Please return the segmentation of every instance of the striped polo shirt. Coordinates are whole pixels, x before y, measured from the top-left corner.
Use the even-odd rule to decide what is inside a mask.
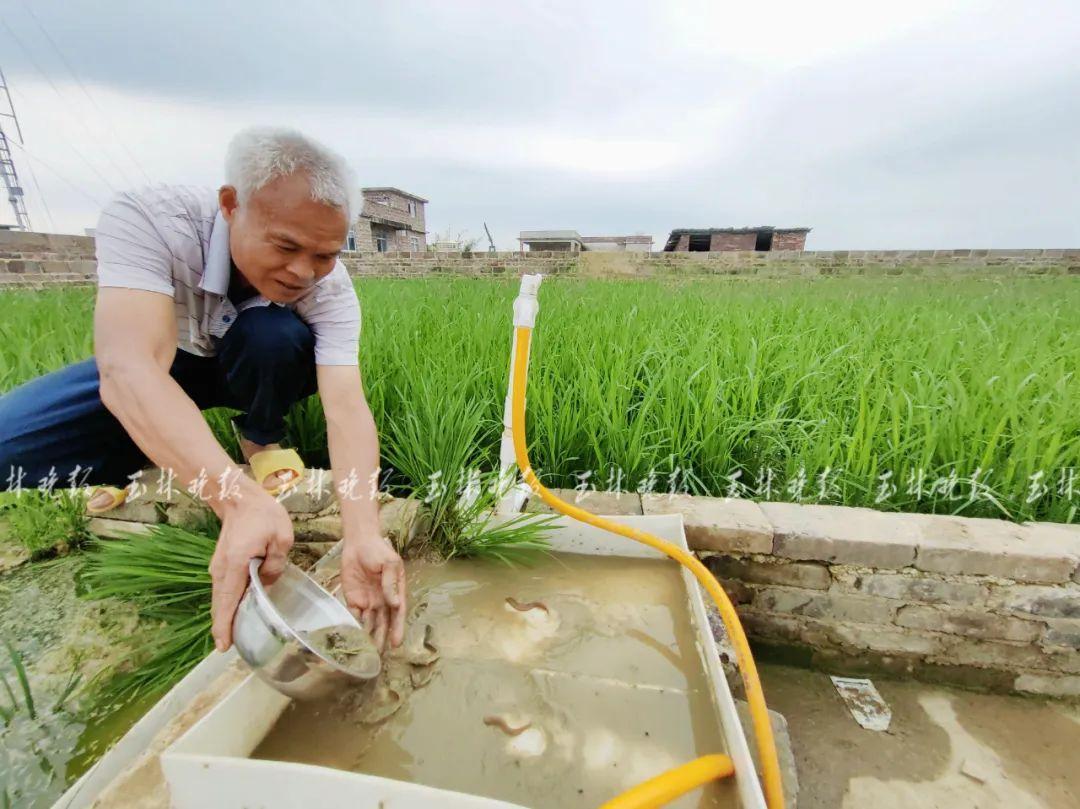
[[[157,185],[119,194],[102,211],[96,232],[98,286],[145,290],[168,295],[173,298],[179,349],[198,356],[216,356],[215,339],[225,335],[239,311],[228,298],[231,272],[228,224],[220,212],[216,190],[186,186]],[[282,305],[291,309],[310,327],[315,338],[315,362],[320,365],[357,365],[361,316],[358,298],[349,274],[339,259],[331,272],[319,280],[303,297],[290,304],[276,304],[257,294],[239,303],[240,312],[254,306]]]

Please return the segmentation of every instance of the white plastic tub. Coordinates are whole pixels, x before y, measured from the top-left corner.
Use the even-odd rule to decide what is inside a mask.
[[[314,806],[333,807],[506,807],[518,805],[476,796],[318,766],[248,758],[290,701],[252,676],[163,753],[161,761],[176,809],[211,809],[241,806],[280,809]],[[711,686],[716,719],[727,747],[725,751],[736,764],[738,795],[742,806],[754,809],[765,806],[745,739],[721,665],[698,585],[688,571],[682,572],[703,666]],[[551,538],[555,550],[566,553],[654,558],[666,564],[672,563],[654,550],[569,518],[559,517]],[[686,548],[681,515],[614,517],[621,522],[647,531]]]
[[[448,807],[452,809],[523,806],[495,799],[321,766],[249,758],[276,722],[289,701],[251,674],[162,752],[159,760],[174,808],[181,809],[307,809],[317,807],[331,809]],[[710,688],[714,718],[726,749],[701,751],[728,754],[735,764],[737,804],[745,809],[765,809],[764,800],[736,708],[723,673],[700,589],[689,570],[681,569],[701,665]],[[213,655],[172,691],[57,805],[65,807],[85,806],[144,749],[156,730],[199,696],[198,686],[207,687],[209,675],[222,669],[221,655]],[[555,551],[565,553],[654,559],[663,564],[674,563],[648,547],[560,515],[549,537]],[[616,521],[651,533],[686,548],[681,515],[609,517]],[[455,728],[431,728],[432,733],[445,732],[450,744]]]

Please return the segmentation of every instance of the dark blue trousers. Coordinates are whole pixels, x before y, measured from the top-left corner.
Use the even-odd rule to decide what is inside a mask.
[[[23,488],[39,486],[42,480],[54,475],[60,487],[71,485],[70,475],[87,484],[127,485],[130,475],[151,463],[115,417],[104,407],[99,394],[99,374],[93,357],[31,381],[0,397],[0,491],[21,478]],[[202,357],[178,350],[169,373],[201,410],[225,405],[243,412],[235,421],[243,436],[261,445],[280,441],[285,435],[285,416],[293,404],[316,391],[314,337],[308,326],[287,308],[273,305],[242,310],[229,330],[217,343],[217,357]]]

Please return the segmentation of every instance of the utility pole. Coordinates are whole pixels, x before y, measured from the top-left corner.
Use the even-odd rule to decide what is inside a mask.
[[[1,122],[0,124],[0,173],[8,193],[8,199],[14,213],[17,229],[28,231],[32,229],[28,213],[24,201],[24,192],[19,182],[8,139]],[[23,137],[11,98],[8,86],[0,69],[0,87],[3,91],[3,97],[0,101],[6,101],[6,106],[0,108],[0,116],[11,119],[20,144],[23,144]]]

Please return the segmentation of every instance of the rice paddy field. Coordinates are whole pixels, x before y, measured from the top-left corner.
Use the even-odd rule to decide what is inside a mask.
[[[1067,278],[935,279],[901,278],[626,280],[547,279],[542,287],[529,381],[527,425],[532,461],[547,486],[706,494],[1077,523],[1080,494],[1080,280]],[[95,542],[76,496],[0,493],[0,806],[46,807],[210,648],[208,563],[217,533],[213,520],[197,532],[162,525],[156,542]],[[535,527],[486,529],[482,519],[493,493],[463,511],[456,496],[476,471],[488,482],[495,474],[509,364],[511,304],[517,293],[516,279],[428,278],[359,281],[364,320],[359,363],[379,431],[385,485],[396,494],[423,497],[430,518],[427,551],[508,561],[545,547]],[[93,290],[79,288],[0,293],[0,393],[92,354]],[[325,422],[316,396],[291,412],[287,439],[312,466],[327,464]],[[226,411],[207,412],[209,425],[238,460]]]
[[[1080,283],[1070,278],[934,279],[901,276],[888,279],[711,279],[627,281],[548,279],[543,286],[530,375],[528,419],[531,458],[547,486],[695,493],[1064,522],[1077,521],[1080,488]],[[360,359],[367,395],[377,421],[388,485],[400,492],[460,482],[469,467],[495,468],[509,360],[510,306],[518,287],[513,279],[364,279],[359,286],[364,320]],[[85,289],[4,293],[0,338],[0,392],[91,354],[92,291]],[[297,407],[290,419],[289,440],[312,465],[326,464],[325,427],[316,397]],[[232,442],[222,412],[207,415],[225,444]]]

